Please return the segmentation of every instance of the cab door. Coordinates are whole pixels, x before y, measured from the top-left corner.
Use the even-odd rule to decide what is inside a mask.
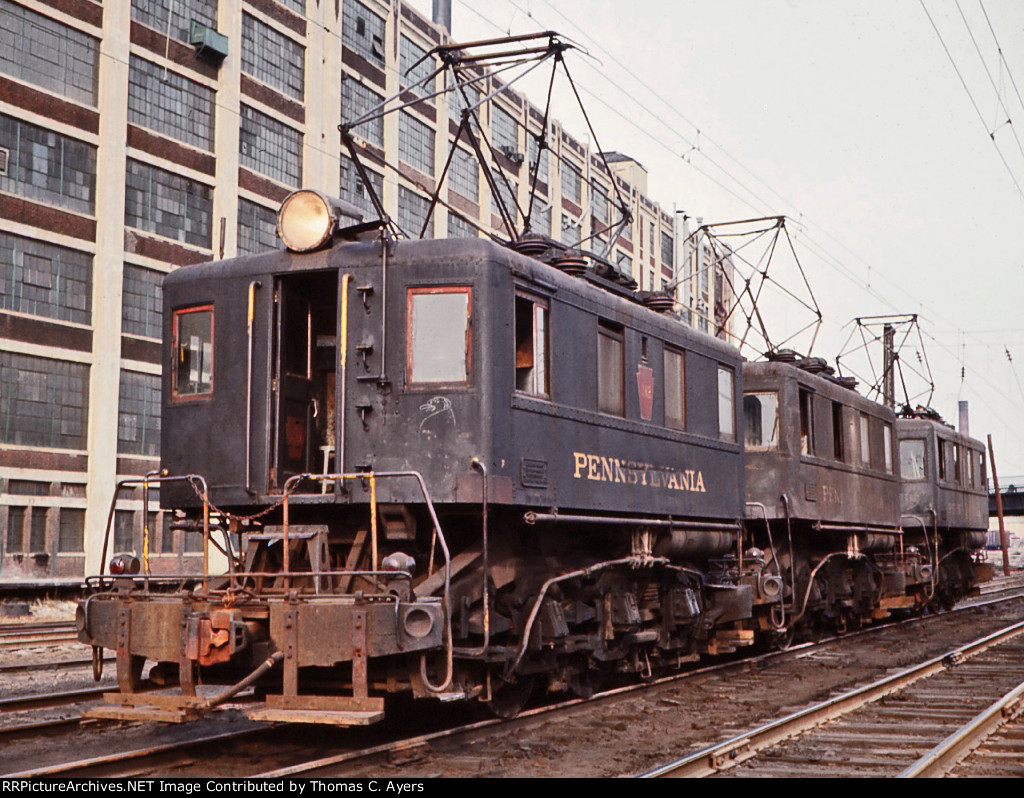
[[[272,490],[281,491],[290,476],[314,471],[314,422],[319,409],[314,395],[313,370],[314,323],[312,302],[300,286],[294,284],[287,278],[278,278],[275,292],[276,319],[275,340],[275,372],[273,381],[274,409],[274,425],[271,477]]]

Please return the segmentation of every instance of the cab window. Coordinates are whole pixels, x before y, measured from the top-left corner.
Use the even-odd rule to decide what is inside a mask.
[[[172,396],[176,399],[198,398],[210,395],[213,391],[213,305],[204,305],[174,311],[172,319],[172,330],[174,351],[172,369]]]
[[[744,395],[743,403],[745,426],[745,448],[752,450],[762,450],[778,448],[779,436],[778,396],[776,392],[752,392]]]
[[[407,296],[407,380],[408,384],[457,385],[469,384],[471,356],[471,289],[467,286],[452,287],[409,288]]]
[[[549,307],[545,301],[523,295],[517,295],[515,301],[515,330],[516,340],[515,363],[516,390],[524,393],[546,398],[550,396],[549,317]]]

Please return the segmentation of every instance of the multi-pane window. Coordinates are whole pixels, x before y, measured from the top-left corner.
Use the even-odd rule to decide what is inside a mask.
[[[736,439],[735,428],[734,392],[735,377],[733,370],[723,366],[718,366],[718,417],[719,439],[732,441]]]
[[[214,91],[176,73],[133,55],[129,61],[128,121],[208,151],[212,151],[214,142]]]
[[[616,266],[619,272],[627,277],[631,277],[633,272],[633,261],[631,256],[627,253],[623,251],[618,251],[616,254]]]
[[[448,94],[449,110],[449,117],[456,122],[460,122],[462,117],[463,110],[475,106],[480,100],[483,95],[477,87],[480,84],[472,84],[470,85],[456,86],[451,89]]]
[[[425,174],[432,175],[434,171],[434,151],[435,133],[429,126],[415,118],[409,113],[401,112],[399,123],[399,155],[401,160],[414,167]]]
[[[298,187],[302,173],[302,133],[244,104],[240,108],[241,123],[239,145],[241,164],[285,184]]]
[[[561,170],[561,184],[563,197],[578,205],[582,203],[582,178],[580,170],[576,167],[567,163],[563,163]]]
[[[0,172],[0,190],[20,195],[29,199],[55,204],[77,212],[93,213],[95,206],[96,147],[4,114],[0,113],[0,148],[7,151],[7,169]]]
[[[495,170],[493,173],[498,195],[506,210],[510,217],[514,220],[517,218],[518,210],[517,202],[518,190],[517,181],[511,179],[502,172]],[[492,195],[491,208],[492,214],[499,215],[498,202],[494,195]]]
[[[624,392],[624,365],[623,361],[624,349],[623,333],[621,329],[601,324],[598,329],[597,355],[598,361],[598,409],[602,412],[621,416],[625,415]]]
[[[86,424],[88,412],[88,391],[89,367],[81,364],[0,351],[0,443],[78,450],[86,449]]]
[[[458,215],[453,211],[449,211],[448,216],[448,238],[474,238],[478,237],[478,231],[465,219]]]
[[[663,231],[661,234],[661,260],[664,265],[674,267],[674,239],[672,235]]]
[[[752,392],[744,395],[743,404],[745,427],[745,448],[752,450],[765,450],[777,448],[779,440],[779,425],[778,396],[776,392]]]
[[[80,553],[84,551],[85,509],[60,508],[58,551],[62,553]]]
[[[278,248],[277,229],[277,215],[275,211],[240,197],[238,207],[237,240],[237,255],[255,254],[261,252]]]
[[[204,305],[174,311],[172,319],[172,331],[174,354],[172,364],[172,394],[174,399],[207,397],[213,392],[214,367],[213,334],[214,315],[212,306]]]
[[[529,146],[529,163],[531,182],[535,171],[537,176],[537,182],[541,184],[547,184],[549,177],[550,151],[545,147],[542,151],[538,142],[535,134],[531,133],[527,135]]]
[[[459,147],[455,147],[449,171],[452,189],[468,199],[478,202],[479,198],[479,169],[475,156]]]
[[[212,29],[216,29],[218,12],[218,0],[131,0],[131,18],[183,42],[189,39],[190,22],[194,21]]]
[[[385,20],[374,13],[356,0],[343,0],[342,43],[367,60],[383,68],[385,64],[385,49],[384,45],[385,27]]]
[[[519,152],[518,139],[518,124],[514,117],[503,109],[492,104],[491,119],[491,143],[493,147],[509,155]]]
[[[380,106],[385,98],[367,87],[351,76],[344,75],[342,79],[342,124],[349,124],[356,121]],[[383,148],[384,142],[384,124],[382,116],[377,116],[355,126],[351,131],[373,144]]]
[[[132,264],[125,264],[123,274],[122,311],[122,333],[151,338],[162,338],[162,284],[165,273]]]
[[[95,38],[7,0],[0,0],[0,71],[45,89],[90,105],[96,104],[99,45]]]
[[[547,303],[539,299],[518,295],[515,299],[515,333],[516,337],[515,364],[516,390],[532,395],[546,397],[550,395],[549,310]]]
[[[432,220],[428,223],[427,218],[430,207],[430,201],[404,186],[399,186],[398,219],[398,225],[410,238],[420,238],[422,233],[422,238],[433,238]],[[426,230],[423,229],[426,224]]]
[[[159,375],[146,374],[122,369],[120,379],[118,418],[118,440],[117,449],[119,453],[149,456],[157,456],[159,452],[161,396],[161,387]]]
[[[530,227],[532,232],[547,236],[551,236],[552,212],[552,205],[535,200],[533,209],[531,213],[531,222]]]
[[[294,98],[302,100],[304,92],[304,48],[297,42],[254,17],[242,13],[242,71]]]
[[[92,256],[83,252],[0,231],[0,309],[84,324],[91,322],[92,270]]]
[[[125,209],[125,225],[150,232],[209,249],[211,241],[212,189],[204,184],[129,158],[127,162]]]
[[[305,12],[306,0],[278,0],[284,5],[300,14],[304,14]]]
[[[340,172],[340,188],[339,197],[359,207],[363,212],[364,220],[375,219],[380,215],[373,205],[370,194],[371,187],[379,200],[383,202],[383,178],[381,174],[364,167],[369,179],[371,186],[367,187],[351,159],[341,155]]]
[[[47,552],[46,540],[48,513],[58,511],[42,506],[29,507],[12,505],[9,509],[7,534],[4,549],[7,553],[37,554]],[[0,513],[7,511],[6,507],[0,506]]]
[[[686,415],[685,410],[685,357],[683,353],[666,347],[664,351],[664,387],[665,421],[666,426],[685,430]]]
[[[417,96],[425,96],[434,93],[434,80],[427,80],[436,70],[435,59],[426,57],[427,51],[405,36],[401,36],[400,47],[400,76],[401,86],[410,90]],[[433,104],[433,98],[426,101]]]
[[[561,242],[569,246],[574,246],[579,244],[581,240],[581,234],[580,223],[568,215],[563,214],[561,218]]]
[[[591,184],[590,202],[595,232],[602,232],[606,230],[609,220],[609,200],[607,192],[604,188],[595,182]]]
[[[451,385],[464,384],[469,381],[471,357],[471,289],[467,287],[409,288],[407,296],[407,382],[411,384],[442,383]],[[436,434],[449,426],[454,429],[454,420],[443,417],[431,421],[431,430]]]
[[[138,543],[134,527],[134,511],[116,510],[114,518],[113,540],[114,552],[119,553],[137,553]]]

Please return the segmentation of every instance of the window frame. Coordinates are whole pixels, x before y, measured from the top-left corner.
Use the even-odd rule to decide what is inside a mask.
[[[778,390],[752,390],[744,392],[743,396],[744,402],[744,416],[745,424],[744,449],[752,451],[778,451],[781,444],[781,424],[779,394]],[[746,406],[746,401],[748,397],[760,400],[760,397],[772,396],[775,405],[774,410],[775,415],[774,440],[768,437],[769,442],[765,443],[766,439],[763,422],[760,429],[760,442],[756,444],[751,443],[749,437],[751,426],[747,421]],[[760,414],[762,422],[764,418],[762,406]]]
[[[472,285],[410,286],[406,287],[406,322],[405,385],[408,390],[433,390],[447,388],[466,388],[472,384],[472,348],[473,320]],[[414,297],[424,295],[436,295],[439,294],[466,294],[465,367],[466,379],[457,381],[445,380],[435,381],[419,380],[415,378],[413,358],[413,311]]]
[[[215,315],[213,302],[204,304],[177,308],[172,311],[172,346],[171,381],[171,403],[197,401],[206,401],[213,397],[215,389]],[[209,314],[209,339],[210,343],[209,384],[209,390],[201,392],[180,393],[178,387],[179,379],[179,348],[180,318],[185,315],[205,312]]]
[[[686,351],[666,344],[663,350],[663,366],[664,374],[663,385],[664,423],[666,427],[683,431],[687,430],[686,375]],[[668,362],[670,357],[678,357],[679,361],[680,418],[669,417],[669,404],[667,391],[669,383],[670,373]]]
[[[624,418],[626,414],[625,389],[625,332],[623,327],[599,320],[596,352],[597,360],[596,364],[597,388],[596,404],[598,412],[617,417]],[[602,338],[618,347],[618,382],[617,386],[608,381],[615,375],[606,374],[602,367]],[[617,389],[617,408],[603,402],[604,392],[603,388]]]
[[[719,363],[716,370],[716,393],[718,436],[719,440],[733,442],[737,440],[736,393],[736,373],[732,367]],[[728,375],[730,383],[729,404],[731,411],[730,416],[730,430],[727,432],[722,429],[723,411],[721,400],[723,396],[721,383],[723,375]]]
[[[515,291],[514,323],[515,345],[515,393],[546,400],[551,400],[551,381],[552,371],[551,367],[550,302],[546,299],[521,291]],[[530,304],[530,348],[531,366],[520,366],[519,325],[519,310],[520,302]],[[531,388],[519,388],[519,368],[530,368],[532,373],[529,379]],[[542,330],[538,326],[538,318],[543,318]],[[540,356],[538,358],[538,342],[541,338]],[[538,360],[542,361],[538,372]]]

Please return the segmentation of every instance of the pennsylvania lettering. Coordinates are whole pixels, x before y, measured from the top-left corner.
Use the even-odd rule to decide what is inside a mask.
[[[692,469],[676,469],[580,452],[573,452],[575,466],[574,478],[595,481],[691,492],[706,492],[701,471]]]

